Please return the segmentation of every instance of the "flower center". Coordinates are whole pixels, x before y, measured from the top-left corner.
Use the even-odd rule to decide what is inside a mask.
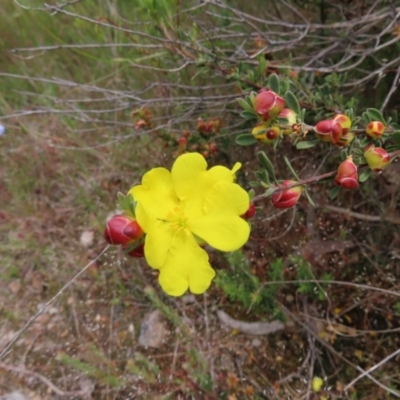
[[[179,230],[187,230],[187,218],[184,213],[184,212],[180,206],[176,206],[171,210],[169,211],[167,215],[166,222],[169,222],[174,229]]]

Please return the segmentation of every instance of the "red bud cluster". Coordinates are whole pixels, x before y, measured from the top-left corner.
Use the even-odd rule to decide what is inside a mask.
[[[250,203],[249,208],[246,212],[245,214],[241,215],[242,218],[247,220],[248,219],[252,218],[255,215],[256,211],[255,205],[252,203]]]
[[[264,88],[259,91],[254,100],[254,108],[257,114],[265,121],[269,121],[277,117],[282,110],[284,109],[285,105],[285,100],[276,93],[271,90],[267,88]]]
[[[278,208],[288,208],[292,207],[296,204],[300,197],[303,191],[303,187],[299,185],[285,190],[281,190],[276,192],[272,195],[272,201],[274,206]],[[286,180],[281,183],[281,187],[286,187],[291,185],[297,183],[296,181]]]
[[[124,215],[119,214],[114,216],[108,221],[104,232],[104,236],[107,242],[113,245],[122,245],[124,249],[130,247],[134,242],[138,241],[143,237],[144,233],[142,229],[139,225],[135,219],[129,218]],[[128,254],[132,255],[143,243],[141,243]],[[143,257],[143,250],[140,254],[139,250],[137,253],[142,255],[133,255],[136,257]]]
[[[353,161],[352,156],[349,156],[345,161],[341,163],[338,169],[338,173],[335,178],[335,182],[339,185],[345,188],[349,189],[353,189],[358,187],[358,180],[357,167]]]
[[[318,138],[323,141],[328,142],[335,144],[340,140],[343,134],[342,128],[339,122],[338,122],[333,119],[329,119],[327,120],[323,120],[317,123],[314,129]]]
[[[354,138],[354,133],[350,132],[351,124],[350,118],[343,114],[338,114],[334,116],[334,118],[325,120],[318,122],[314,129],[318,138],[323,141],[329,142],[341,146],[345,146],[349,145]]]
[[[390,163],[390,156],[385,149],[380,147],[376,147],[372,144],[365,148],[364,152],[364,156],[369,166],[372,170],[376,172],[380,172],[384,168]]]
[[[382,136],[385,131],[385,126],[382,122],[378,121],[373,121],[369,123],[366,128],[366,134],[370,137],[374,139],[378,139]]]
[[[280,136],[281,132],[279,126],[269,126],[269,122],[263,122],[265,123],[260,123],[255,126],[252,131],[252,136],[259,141],[266,143],[271,143],[273,142]]]

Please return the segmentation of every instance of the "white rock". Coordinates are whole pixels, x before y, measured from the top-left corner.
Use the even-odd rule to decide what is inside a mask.
[[[160,311],[156,310],[150,313],[146,314],[142,322],[140,330],[140,334],[138,342],[139,346],[148,347],[159,348],[163,343],[168,333]]]

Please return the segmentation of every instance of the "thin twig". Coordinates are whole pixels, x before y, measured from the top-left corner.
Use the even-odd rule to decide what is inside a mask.
[[[87,265],[62,287],[60,291],[41,307],[39,311],[35,315],[31,317],[25,325],[13,338],[5,347],[0,354],[0,360],[6,355],[8,351],[17,340],[22,336],[38,317],[46,311],[52,303],[60,297],[82,274],[102,256],[108,249],[111,245],[107,245],[100,253],[96,258],[90,261]]]

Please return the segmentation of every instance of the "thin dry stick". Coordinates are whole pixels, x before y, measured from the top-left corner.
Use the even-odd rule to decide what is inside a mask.
[[[347,215],[347,216],[366,221],[373,222],[380,222],[385,221],[389,223],[398,224],[400,224],[400,218],[393,217],[389,216],[379,216],[367,215],[349,210],[347,209],[329,205],[324,205],[323,208],[339,213]]]
[[[353,363],[345,357],[339,352],[334,349],[330,344],[326,342],[321,338],[309,327],[305,324],[285,307],[283,304],[280,304],[282,311],[287,315],[294,321],[302,325],[304,329],[312,335],[317,341],[325,346],[330,352],[338,357],[346,363],[361,372],[369,379],[385,390],[394,395],[395,397],[400,398],[399,392],[395,391],[387,386],[383,384],[372,376],[368,371],[366,371],[359,366]]]
[[[22,367],[8,365],[4,363],[0,363],[0,369],[3,369],[12,372],[24,374],[38,379],[44,383],[51,390],[59,396],[78,396],[86,394],[82,391],[72,392],[66,392],[60,389],[47,378],[41,374],[29,370]]]
[[[107,251],[110,246],[111,245],[107,245],[96,258],[92,260],[79,272],[69,281],[63,286],[61,290],[44,305],[35,315],[31,317],[25,325],[14,337],[7,345],[0,354],[0,360],[6,355],[8,351],[12,346],[24,333],[40,315],[44,313],[54,301],[58,299],[64,292],[67,289],[94,263]]]
[[[385,363],[390,359],[400,354],[400,347],[399,349],[388,356],[372,367],[362,373],[347,385],[344,389],[345,391],[352,387],[357,381],[366,376],[378,368]]]
[[[380,109],[381,112],[384,112],[383,111],[387,105],[391,97],[396,90],[399,84],[400,72],[400,65],[397,70],[397,72],[392,84],[391,88],[384,101]]]

